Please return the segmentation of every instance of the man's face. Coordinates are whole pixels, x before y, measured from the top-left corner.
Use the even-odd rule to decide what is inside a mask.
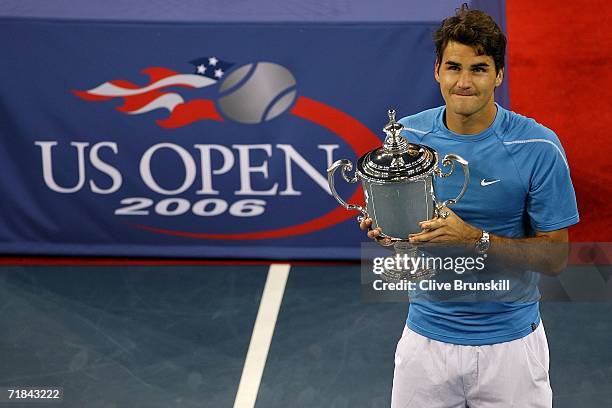
[[[491,56],[477,55],[476,51],[470,46],[451,41],[447,45],[442,56],[442,60],[435,63],[435,78],[440,84],[441,92],[446,104],[446,109],[455,114],[467,117],[482,112],[493,105],[494,101],[493,96],[495,87],[501,84],[503,77],[503,68],[496,74],[494,61]]]

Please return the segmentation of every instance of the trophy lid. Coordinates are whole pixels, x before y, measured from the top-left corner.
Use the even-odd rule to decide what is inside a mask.
[[[413,179],[428,173],[433,169],[437,161],[437,154],[435,150],[427,146],[409,143],[406,138],[400,135],[404,127],[395,120],[395,111],[391,108],[388,112],[389,121],[383,130],[387,135],[382,146],[363,155],[358,162],[358,171],[367,178],[383,181],[401,181]]]

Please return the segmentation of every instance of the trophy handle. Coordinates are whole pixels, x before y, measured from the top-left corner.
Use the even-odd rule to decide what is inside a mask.
[[[455,204],[462,198],[466,191],[469,184],[469,165],[467,161],[460,156],[455,154],[448,154],[443,157],[442,164],[444,166],[451,166],[449,171],[446,173],[442,171],[438,166],[435,171],[438,176],[442,178],[448,177],[453,173],[455,169],[455,165],[454,161],[458,162],[462,167],[464,174],[464,183],[460,192],[457,197],[445,201],[441,203],[436,202],[436,207],[435,211],[437,216],[440,209],[446,206],[450,205]]]
[[[334,162],[327,170],[327,177],[329,186],[332,194],[337,201],[347,210],[356,210],[360,211],[362,215],[357,218],[360,223],[365,218],[369,218],[367,211],[362,207],[356,204],[349,204],[340,197],[335,188],[334,179],[334,173],[340,168],[343,179],[349,183],[355,183],[358,181],[358,177],[354,174],[353,177],[348,176],[346,172],[354,169],[352,164],[349,160],[343,159]]]

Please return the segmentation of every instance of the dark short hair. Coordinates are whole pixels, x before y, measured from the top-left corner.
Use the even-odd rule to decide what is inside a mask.
[[[504,67],[504,59],[507,40],[501,29],[491,17],[482,11],[476,10],[469,10],[467,4],[464,3],[457,11],[455,15],[444,20],[434,34],[434,41],[436,52],[437,61],[441,63],[443,53],[448,43],[452,41],[473,47],[478,54],[490,56],[493,58],[497,72]]]

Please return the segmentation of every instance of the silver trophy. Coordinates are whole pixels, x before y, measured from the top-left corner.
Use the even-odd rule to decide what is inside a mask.
[[[438,165],[438,153],[429,146],[410,143],[400,134],[405,127],[395,120],[395,110],[388,110],[389,122],[382,130],[387,134],[383,146],[368,152],[358,159],[356,171],[352,177],[348,174],[353,168],[352,162],[346,159],[338,160],[327,169],[329,186],[334,197],[346,210],[359,210],[363,216],[373,219],[372,228],[381,227],[382,231],[380,238],[388,238],[397,253],[410,257],[419,257],[420,253],[417,247],[409,243],[408,235],[422,231],[417,224],[421,221],[448,215],[441,208],[457,203],[463,196],[469,184],[469,173],[468,162],[456,154],[446,154],[442,161],[442,166],[450,166],[448,172],[444,172]],[[457,197],[441,202],[437,201],[433,181],[434,177],[446,178],[452,174],[455,168],[454,160],[462,166],[464,174],[464,182],[461,190]],[[339,168],[344,181],[351,183],[361,180],[366,204],[366,208],[345,202],[338,194],[334,185],[334,174]],[[433,275],[435,271],[426,267],[412,268],[402,267],[386,268],[382,276],[387,281],[411,280],[422,279]]]

